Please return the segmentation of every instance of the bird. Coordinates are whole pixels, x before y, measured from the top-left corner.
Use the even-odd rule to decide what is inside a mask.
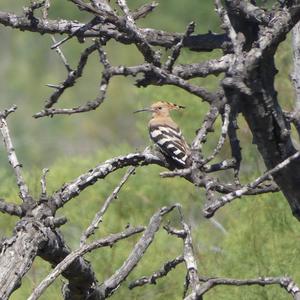
[[[149,134],[151,139],[158,147],[168,160],[171,160],[174,164],[176,168],[187,168],[189,165],[189,159],[191,154],[191,150],[184,137],[179,127],[173,120],[170,115],[170,110],[178,110],[183,109],[186,107],[165,101],[159,101],[154,103],[149,107],[145,108],[135,111],[135,113],[147,111],[152,113],[152,116],[148,124]]]

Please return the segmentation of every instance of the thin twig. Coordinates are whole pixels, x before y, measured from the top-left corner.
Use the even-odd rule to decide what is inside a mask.
[[[223,146],[225,142],[227,133],[228,131],[229,118],[230,112],[230,107],[227,103],[224,108],[224,118],[220,137],[218,142],[217,145],[213,151],[214,152],[202,161],[200,162],[204,165],[206,164],[215,158],[215,156],[219,153]]]
[[[6,119],[9,114],[16,111],[17,107],[15,104],[14,106],[7,110],[0,112],[0,130],[3,137],[4,144],[7,152],[8,154],[8,160],[14,171],[17,180],[17,184],[19,188],[20,194],[21,199],[25,202],[32,203],[32,197],[30,196],[28,187],[26,184],[22,174],[22,166],[19,162],[13,145],[12,142],[7,124]]]
[[[204,143],[205,143],[208,132],[211,132],[213,128],[213,124],[214,124],[219,114],[219,110],[216,106],[212,105],[211,106],[209,111],[206,115],[200,129],[197,132],[197,134],[192,143],[192,147],[191,147],[193,151],[202,152],[202,148]]]
[[[181,255],[172,260],[165,263],[159,270],[154,273],[149,277],[147,277],[145,276],[130,283],[129,285],[129,289],[132,289],[136,287],[140,287],[147,284],[156,284],[157,279],[161,278],[168,275],[167,274],[173,269],[177,267],[176,266],[184,261],[183,256]]]
[[[117,186],[105,201],[103,205],[99,211],[96,214],[92,222],[91,223],[82,235],[80,241],[80,246],[81,246],[86,243],[86,241],[95,231],[98,227],[100,222],[102,222],[103,218],[103,216],[114,199],[116,199],[118,194],[123,186],[127,181],[131,175],[135,172],[136,168],[134,167],[130,167],[121,180]]]
[[[68,62],[65,56],[60,48],[60,47],[57,46],[55,49],[56,53],[58,54],[62,61],[68,73],[72,72],[73,71]],[[54,36],[52,35],[51,34],[51,38],[54,43],[58,43],[57,42]]]
[[[206,293],[211,289],[216,286],[221,285],[242,286],[249,285],[258,285],[262,286],[271,285],[279,285],[285,289],[289,294],[291,294],[294,300],[300,300],[300,290],[296,283],[289,277],[285,276],[283,277],[262,277],[255,279],[246,279],[242,280],[242,279],[218,278],[208,278],[200,277],[200,282],[204,282],[198,292],[202,295]]]
[[[184,260],[187,272],[185,285],[184,292],[184,298],[189,286],[191,286],[192,292],[197,293],[197,290],[200,283],[197,264],[194,254],[191,232],[190,228],[184,219],[183,213],[180,205],[177,205],[178,212],[179,212],[182,229],[180,230],[175,229],[168,226],[164,226],[168,233],[174,235],[183,240],[183,260]],[[199,298],[194,298],[197,299]]]
[[[184,243],[183,257],[185,262],[186,268],[187,269],[186,286],[191,286],[192,291],[196,291],[200,281],[199,280],[197,263],[194,255],[192,238],[190,229],[188,225],[184,222],[183,215],[182,218],[181,223],[186,234],[185,238],[183,239]],[[182,212],[180,211],[181,215],[182,215]]]
[[[221,207],[237,198],[238,198],[255,188],[260,184],[266,180],[267,180],[274,174],[285,167],[294,160],[300,157],[300,152],[296,152],[296,153],[286,159],[277,165],[277,166],[263,174],[263,175],[259,177],[252,182],[246,185],[241,188],[234,191],[215,200],[211,203],[211,202],[207,204],[203,211],[204,216],[209,218],[209,217],[213,216],[216,211]]]
[[[100,288],[101,294],[107,297],[111,295],[120,285],[127,277],[129,274],[142,258],[145,252],[152,242],[156,233],[160,227],[164,215],[165,215],[173,210],[178,205],[173,205],[173,206],[161,208],[158,212],[153,215],[147,227],[139,241],[135,244],[134,248],[126,260],[123,264],[111,277],[104,281]]]
[[[135,44],[139,51],[143,54],[144,58],[147,62],[152,63],[157,66],[160,66],[159,56],[157,54],[153,49],[146,39],[143,33],[136,25],[134,21],[134,19],[129,9],[125,0],[117,0],[117,3],[123,12],[125,16],[126,20],[125,24],[122,22],[120,27],[120,23],[119,25],[119,29],[126,32],[131,34],[134,38],[135,40]],[[123,24],[126,26],[123,27]]]
[[[179,56],[182,48],[184,39],[191,35],[194,32],[195,28],[195,23],[193,22],[191,22],[187,27],[185,32],[180,40],[171,50],[172,52],[168,59],[164,65],[164,68],[171,72],[175,63]]]
[[[42,176],[40,181],[41,185],[41,198],[43,198],[47,197],[46,181],[46,176],[49,171],[49,169],[45,168],[42,171]]]
[[[94,42],[94,44],[86,48],[81,54],[76,70],[72,70],[70,67],[61,51],[58,50],[58,53],[61,53],[62,56],[60,56],[65,66],[68,71],[68,75],[64,82],[58,86],[55,86],[56,90],[49,98],[45,103],[45,110],[49,109],[50,108],[56,103],[67,88],[71,87],[75,84],[77,79],[81,77],[89,56],[97,49],[97,46]],[[38,113],[34,115],[34,117],[38,117]]]
[[[48,116],[52,117],[53,115],[63,114],[70,115],[90,111],[95,109],[100,106],[105,99],[108,86],[110,79],[112,75],[110,71],[111,66],[107,58],[106,54],[101,45],[97,39],[94,44],[84,50],[84,51],[81,55],[80,60],[78,64],[77,69],[70,72],[67,78],[64,82],[51,96],[47,101],[45,105],[45,109],[35,114],[34,117],[37,118]],[[89,101],[85,104],[72,108],[52,108],[64,91],[69,87],[73,86],[78,78],[82,76],[83,70],[87,62],[88,56],[96,50],[98,50],[100,58],[100,62],[103,64],[104,68],[101,80],[99,89],[99,93],[96,99]]]

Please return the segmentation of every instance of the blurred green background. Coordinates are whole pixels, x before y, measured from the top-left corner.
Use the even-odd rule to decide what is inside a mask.
[[[57,54],[50,49],[52,42],[50,36],[14,30],[0,26],[0,88],[1,110],[17,103],[18,109],[8,120],[14,144],[32,192],[37,197],[40,192],[40,177],[42,168],[50,168],[48,179],[49,193],[108,158],[142,149],[150,143],[146,125],[149,118],[146,114],[132,115],[133,111],[160,99],[171,101],[187,106],[184,112],[174,113],[174,117],[183,129],[186,139],[191,141],[208,107],[197,98],[175,87],[149,87],[145,89],[136,89],[133,78],[113,78],[109,88],[107,98],[98,110],[79,115],[34,119],[32,115],[42,109],[44,102],[52,91],[45,84],[57,84],[65,78],[66,72]],[[182,179],[161,179],[158,174],[164,169],[155,166],[138,169],[136,175],[131,178],[105,216],[104,221],[94,238],[122,230],[129,223],[133,225],[146,225],[150,217],[162,206],[180,202],[187,220],[192,227],[195,250],[201,275],[243,278],[267,276],[291,275],[300,285],[300,269],[297,260],[300,253],[299,240],[299,224],[292,216],[286,201],[279,193],[237,200],[218,211],[214,220],[222,225],[222,230],[213,221],[204,219],[200,213],[205,198],[203,192]],[[185,277],[184,266],[177,267],[169,276],[158,281],[157,286],[148,286],[128,291],[127,285],[130,281],[158,270],[165,261],[174,258],[182,252],[182,242],[160,230],[142,261],[111,299],[181,299]],[[164,0],[148,18],[139,21],[140,26],[182,32],[190,21],[196,21],[196,33],[205,33],[209,30],[220,32],[218,19],[214,11],[213,1],[192,1]],[[74,249],[79,246],[79,237],[103,202],[119,181],[125,170],[120,170],[115,174],[89,188],[58,212],[68,218],[68,223],[61,228],[70,246]],[[73,88],[67,91],[58,103],[57,107],[71,107],[93,99],[97,94],[102,69],[96,54],[89,61],[83,76]],[[98,250],[85,257],[92,261],[99,283],[110,276],[122,263],[129,253],[138,237],[133,237],[111,248]],[[218,287],[206,295],[204,299],[288,299],[287,293],[279,287]],[[279,71],[276,83],[282,105],[286,109],[292,109],[294,96],[289,77],[292,68],[290,42],[289,37],[280,47],[276,58]],[[241,117],[239,135],[243,149],[242,182],[248,182],[263,172],[265,168],[257,151],[248,128]],[[22,287],[13,294],[12,299],[25,299],[51,269],[48,264],[37,258],[28,275],[24,278]],[[134,65],[143,62],[142,57],[133,46],[123,46],[111,41],[105,48],[112,64]],[[0,177],[1,183],[0,196],[12,202],[18,202],[18,193],[5,151],[0,147]],[[54,1],[49,17],[87,21],[88,17],[68,1]],[[62,49],[70,64],[75,67],[81,52],[91,41],[79,45],[74,39],[63,45]],[[219,50],[206,54],[183,50],[180,63],[197,62],[222,55]],[[0,10],[21,14],[23,6],[28,5],[29,1],[1,0]],[[0,222],[0,237],[10,236],[17,219],[1,215]],[[60,299],[61,278],[50,287],[41,299]],[[218,78],[212,76],[193,81],[213,91],[217,86]],[[205,151],[209,152],[216,144],[219,133],[217,129],[208,139]],[[179,216],[174,212],[166,217],[164,221],[176,225]],[[139,0],[128,0],[129,7],[134,8],[146,3]],[[230,181],[233,177],[229,171],[219,174],[224,181]],[[227,146],[217,159],[229,158],[230,152]],[[260,1],[269,6],[272,2]],[[63,36],[55,36],[59,40]]]

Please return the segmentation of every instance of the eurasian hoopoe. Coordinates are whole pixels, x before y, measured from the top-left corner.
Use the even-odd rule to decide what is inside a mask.
[[[147,111],[152,112],[152,117],[150,120],[148,125],[150,137],[163,153],[175,163],[176,167],[183,168],[188,167],[188,159],[191,153],[189,145],[186,142],[183,136],[181,131],[176,123],[171,119],[169,112],[172,110],[184,109],[184,106],[180,106],[169,102],[160,101],[151,105],[151,107],[142,109],[134,112],[138,112]]]

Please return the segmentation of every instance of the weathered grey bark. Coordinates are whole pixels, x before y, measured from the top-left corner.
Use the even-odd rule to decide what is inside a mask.
[[[2,242],[1,247],[0,264],[1,268],[0,277],[0,299],[8,299],[12,292],[20,286],[22,278],[31,267],[41,245],[47,241],[47,232],[42,231],[38,222],[35,223],[23,221],[16,226],[16,233],[13,237]]]
[[[96,300],[97,298],[93,296],[97,287],[97,280],[91,265],[88,261],[81,257],[77,257],[62,274],[69,282],[65,285],[63,290],[64,294],[64,299],[73,300],[87,299],[87,298]],[[42,247],[38,253],[39,256],[46,261],[48,261],[53,267],[60,263],[64,259],[71,253],[71,251],[63,239],[60,233],[55,231],[49,231],[47,237],[47,244]]]
[[[126,44],[132,44],[133,42],[132,37],[125,34],[121,34],[116,30],[111,28],[111,26],[102,26],[97,30],[88,30],[83,33],[77,30],[85,25],[71,20],[50,20],[44,21],[43,19],[37,18],[35,24],[29,19],[23,16],[19,16],[8,12],[0,11],[0,24],[22,30],[37,32],[42,34],[46,33],[55,34],[53,33],[68,34],[76,34],[80,37],[99,37],[99,29],[101,36],[115,39],[120,42]],[[228,37],[224,34],[218,34],[209,33],[205,34],[193,35],[184,39],[184,46],[194,51],[210,51],[217,48],[227,48],[228,44]],[[175,44],[179,42],[183,34],[175,33],[170,33],[165,31],[148,28],[144,30],[144,34],[145,34],[149,43],[155,46],[160,46],[170,48]]]
[[[12,238],[2,241],[1,247],[0,264],[1,268],[0,277],[0,299],[8,299],[12,292],[20,286],[23,277],[31,267],[34,260],[37,255],[47,261],[52,265],[56,265],[66,257],[70,253],[70,249],[66,245],[60,234],[49,227],[45,226],[43,221],[38,221],[37,217],[25,218],[19,221],[15,229],[16,232]],[[80,257],[75,260],[63,274],[69,281],[66,292],[66,299],[84,299],[93,293],[97,283],[94,273],[89,263]],[[40,213],[43,210],[39,209]]]
[[[292,37],[293,55],[294,69],[292,75],[292,79],[294,84],[296,97],[296,103],[295,107],[297,111],[300,111],[300,22],[298,22],[294,27],[292,30]]]
[[[283,113],[277,99],[277,93],[274,87],[274,80],[277,72],[274,61],[274,55],[280,42],[284,40],[287,34],[298,21],[300,18],[300,10],[299,6],[293,7],[289,13],[281,12],[274,17],[271,33],[268,28],[259,27],[255,22],[249,21],[249,18],[244,18],[243,15],[247,14],[247,10],[243,10],[240,6],[240,1],[225,1],[229,12],[229,16],[234,30],[240,34],[238,42],[242,44],[243,50],[236,55],[238,56],[226,74],[223,85],[226,96],[229,101],[238,101],[241,110],[248,124],[253,135],[253,142],[257,145],[258,149],[261,154],[268,169],[274,168],[276,165],[296,152],[296,150],[292,143],[289,132],[291,127],[286,121]],[[300,221],[300,190],[299,186],[300,178],[300,160],[298,159],[277,173],[274,177],[277,184],[278,184],[288,201],[295,217]],[[244,90],[237,85],[240,82],[247,86],[248,90]]]
[[[299,137],[300,135],[300,22],[298,22],[295,26],[292,31],[292,40],[293,56],[293,60],[294,66],[293,71],[291,75],[292,81],[294,85],[295,93],[295,104],[294,111],[288,114],[287,115],[287,116],[291,121],[294,125],[297,130]]]
[[[160,174],[164,177],[181,176],[198,186],[205,188],[209,206],[203,213],[209,218],[221,206],[244,194],[250,195],[277,191],[279,186],[290,204],[293,213],[300,221],[300,161],[290,135],[290,120],[285,116],[299,120],[297,113],[300,106],[300,51],[299,24],[295,27],[293,37],[295,70],[293,78],[295,85],[297,101],[295,114],[284,114],[278,102],[274,82],[276,71],[274,57],[277,47],[300,19],[300,7],[298,1],[281,1],[281,5],[271,11],[264,10],[255,5],[255,1],[225,0],[226,10],[222,6],[220,0],[215,1],[226,34],[193,34],[194,24],[190,23],[185,33],[171,33],[137,26],[135,20],[145,16],[153,10],[156,4],[146,5],[131,12],[125,0],[117,0],[122,15],[112,9],[107,0],[91,1],[71,0],[74,4],[91,15],[92,20],[84,24],[69,20],[47,20],[50,1],[33,2],[21,16],[0,11],[0,25],[32,32],[67,34],[67,38],[55,43],[53,48],[57,48],[68,72],[67,78],[61,85],[48,85],[56,90],[46,102],[43,110],[35,115],[36,118],[61,114],[83,113],[98,108],[105,99],[110,79],[114,76],[144,76],[137,79],[137,86],[160,85],[173,85],[199,97],[212,105],[194,140],[192,147],[191,166],[176,171],[171,159],[159,151],[148,149],[141,153],[132,153],[107,160],[59,188],[52,196],[46,194],[45,171],[42,178],[42,192],[39,199],[33,199],[22,175],[22,166],[17,159],[5,119],[16,107],[0,112],[0,128],[7,149],[9,161],[13,168],[23,205],[11,204],[0,198],[0,211],[20,218],[12,238],[2,241],[0,261],[0,299],[7,299],[20,284],[22,278],[30,268],[37,255],[53,265],[56,276],[62,274],[68,281],[63,290],[64,299],[103,299],[109,297],[127,277],[142,257],[160,226],[163,215],[175,207],[163,208],[153,216],[144,234],[122,266],[100,286],[90,264],[81,257],[90,247],[83,242],[78,250],[71,252],[56,228],[67,222],[64,218],[55,218],[56,211],[84,190],[118,169],[129,166],[143,166],[156,163],[170,170]],[[186,263],[187,275],[186,294],[189,284],[192,289],[187,299],[199,299],[211,288],[219,284],[243,285],[248,284],[281,284],[295,299],[299,299],[299,289],[291,279],[285,277],[248,280],[216,279],[201,280],[193,253],[190,229],[181,216],[183,230],[172,229],[170,232],[184,239],[184,251],[182,259]],[[54,108],[64,91],[75,84],[82,73],[90,54],[96,50],[99,54],[100,62],[104,68],[97,99],[74,108]],[[241,112],[244,116],[253,135],[253,140],[262,156],[268,169],[273,169],[252,183],[241,187],[238,178],[238,170],[242,158],[237,134],[236,117]],[[111,39],[124,44],[134,44],[146,62],[136,66],[112,66],[102,46]],[[94,44],[86,48],[82,54],[76,69],[71,69],[58,46],[76,36],[82,42],[87,38],[96,38]],[[193,51],[211,51],[218,48],[224,51],[223,57],[200,63],[174,65],[183,46]],[[223,125],[218,144],[211,154],[205,157],[202,148],[218,116],[222,117]],[[189,79],[225,73],[220,90],[213,92],[188,81]],[[236,183],[224,184],[207,174],[229,168],[235,168]],[[232,150],[232,158],[211,166],[207,164],[221,151],[228,133]],[[160,46],[170,50],[171,54],[165,63],[153,46]],[[103,239],[99,242],[109,246],[110,240],[126,237],[130,229]],[[260,184],[270,176],[274,176],[276,184]],[[43,7],[43,18],[35,18],[35,10]],[[214,202],[215,193],[227,194]],[[40,290],[32,296],[38,298],[44,290]],[[47,283],[54,282],[51,277]]]

